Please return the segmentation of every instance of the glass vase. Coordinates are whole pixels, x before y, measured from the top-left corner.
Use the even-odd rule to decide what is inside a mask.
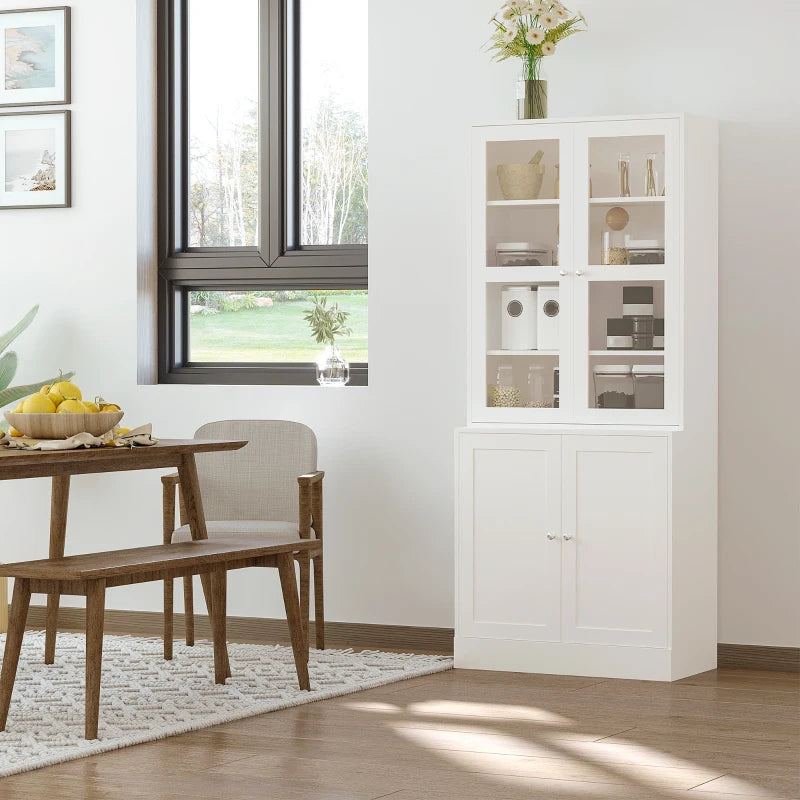
[[[327,345],[324,354],[320,357],[316,363],[316,371],[317,381],[320,386],[333,387],[344,387],[349,381],[350,373],[348,361],[340,354],[338,345]]]
[[[523,61],[521,72],[517,80],[516,94],[517,104],[517,119],[543,119],[547,117],[547,81],[542,79],[538,62]]]

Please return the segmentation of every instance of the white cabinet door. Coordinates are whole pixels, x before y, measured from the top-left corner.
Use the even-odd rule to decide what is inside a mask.
[[[457,593],[458,598],[457,635],[553,641],[560,639],[560,591],[561,435],[462,434],[459,438]]]
[[[577,435],[563,437],[563,618],[562,635],[565,642],[665,647],[668,639],[668,437]]]

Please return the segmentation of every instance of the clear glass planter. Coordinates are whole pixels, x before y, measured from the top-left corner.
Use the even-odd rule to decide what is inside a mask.
[[[316,363],[316,369],[317,381],[320,386],[333,387],[344,387],[349,382],[350,374],[349,364],[345,358],[341,356],[339,349],[337,345],[328,345],[325,350],[324,354],[320,357]]]

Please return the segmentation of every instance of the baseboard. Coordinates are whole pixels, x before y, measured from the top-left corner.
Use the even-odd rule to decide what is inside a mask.
[[[719,643],[718,648],[718,668],[736,668],[762,670],[790,672],[800,672],[800,647],[781,647],[750,645],[729,644]]]
[[[452,655],[454,633],[452,629],[425,627],[364,624],[359,623],[325,622],[326,646],[333,648],[377,649]],[[227,617],[227,629],[229,641],[260,643],[289,643],[286,620],[239,617]],[[163,617],[161,613],[106,609],[105,615],[105,631],[109,633],[159,637],[163,630]],[[85,630],[85,608],[62,607],[59,613],[59,630]],[[42,629],[45,624],[45,606],[30,606],[27,627]],[[207,616],[198,613],[195,617],[195,633],[197,638],[211,639],[211,634]],[[176,639],[182,638],[184,631],[184,614],[174,613],[174,634]],[[314,642],[314,624],[312,620],[310,638]]]

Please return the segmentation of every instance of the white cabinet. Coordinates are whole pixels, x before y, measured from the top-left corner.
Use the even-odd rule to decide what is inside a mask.
[[[681,114],[637,117],[531,121],[474,127],[472,139],[472,254],[468,271],[470,292],[468,425],[457,433],[456,582],[456,666],[664,680],[673,680],[716,666],[717,370],[717,124]],[[556,337],[537,337],[536,347],[510,350],[509,316],[517,312],[505,288],[536,292],[539,316],[547,299],[559,323]],[[500,182],[508,164],[525,165],[540,150],[545,175],[539,192],[513,198]],[[619,162],[628,163],[629,195],[619,183]],[[504,391],[492,389],[499,373]]]

